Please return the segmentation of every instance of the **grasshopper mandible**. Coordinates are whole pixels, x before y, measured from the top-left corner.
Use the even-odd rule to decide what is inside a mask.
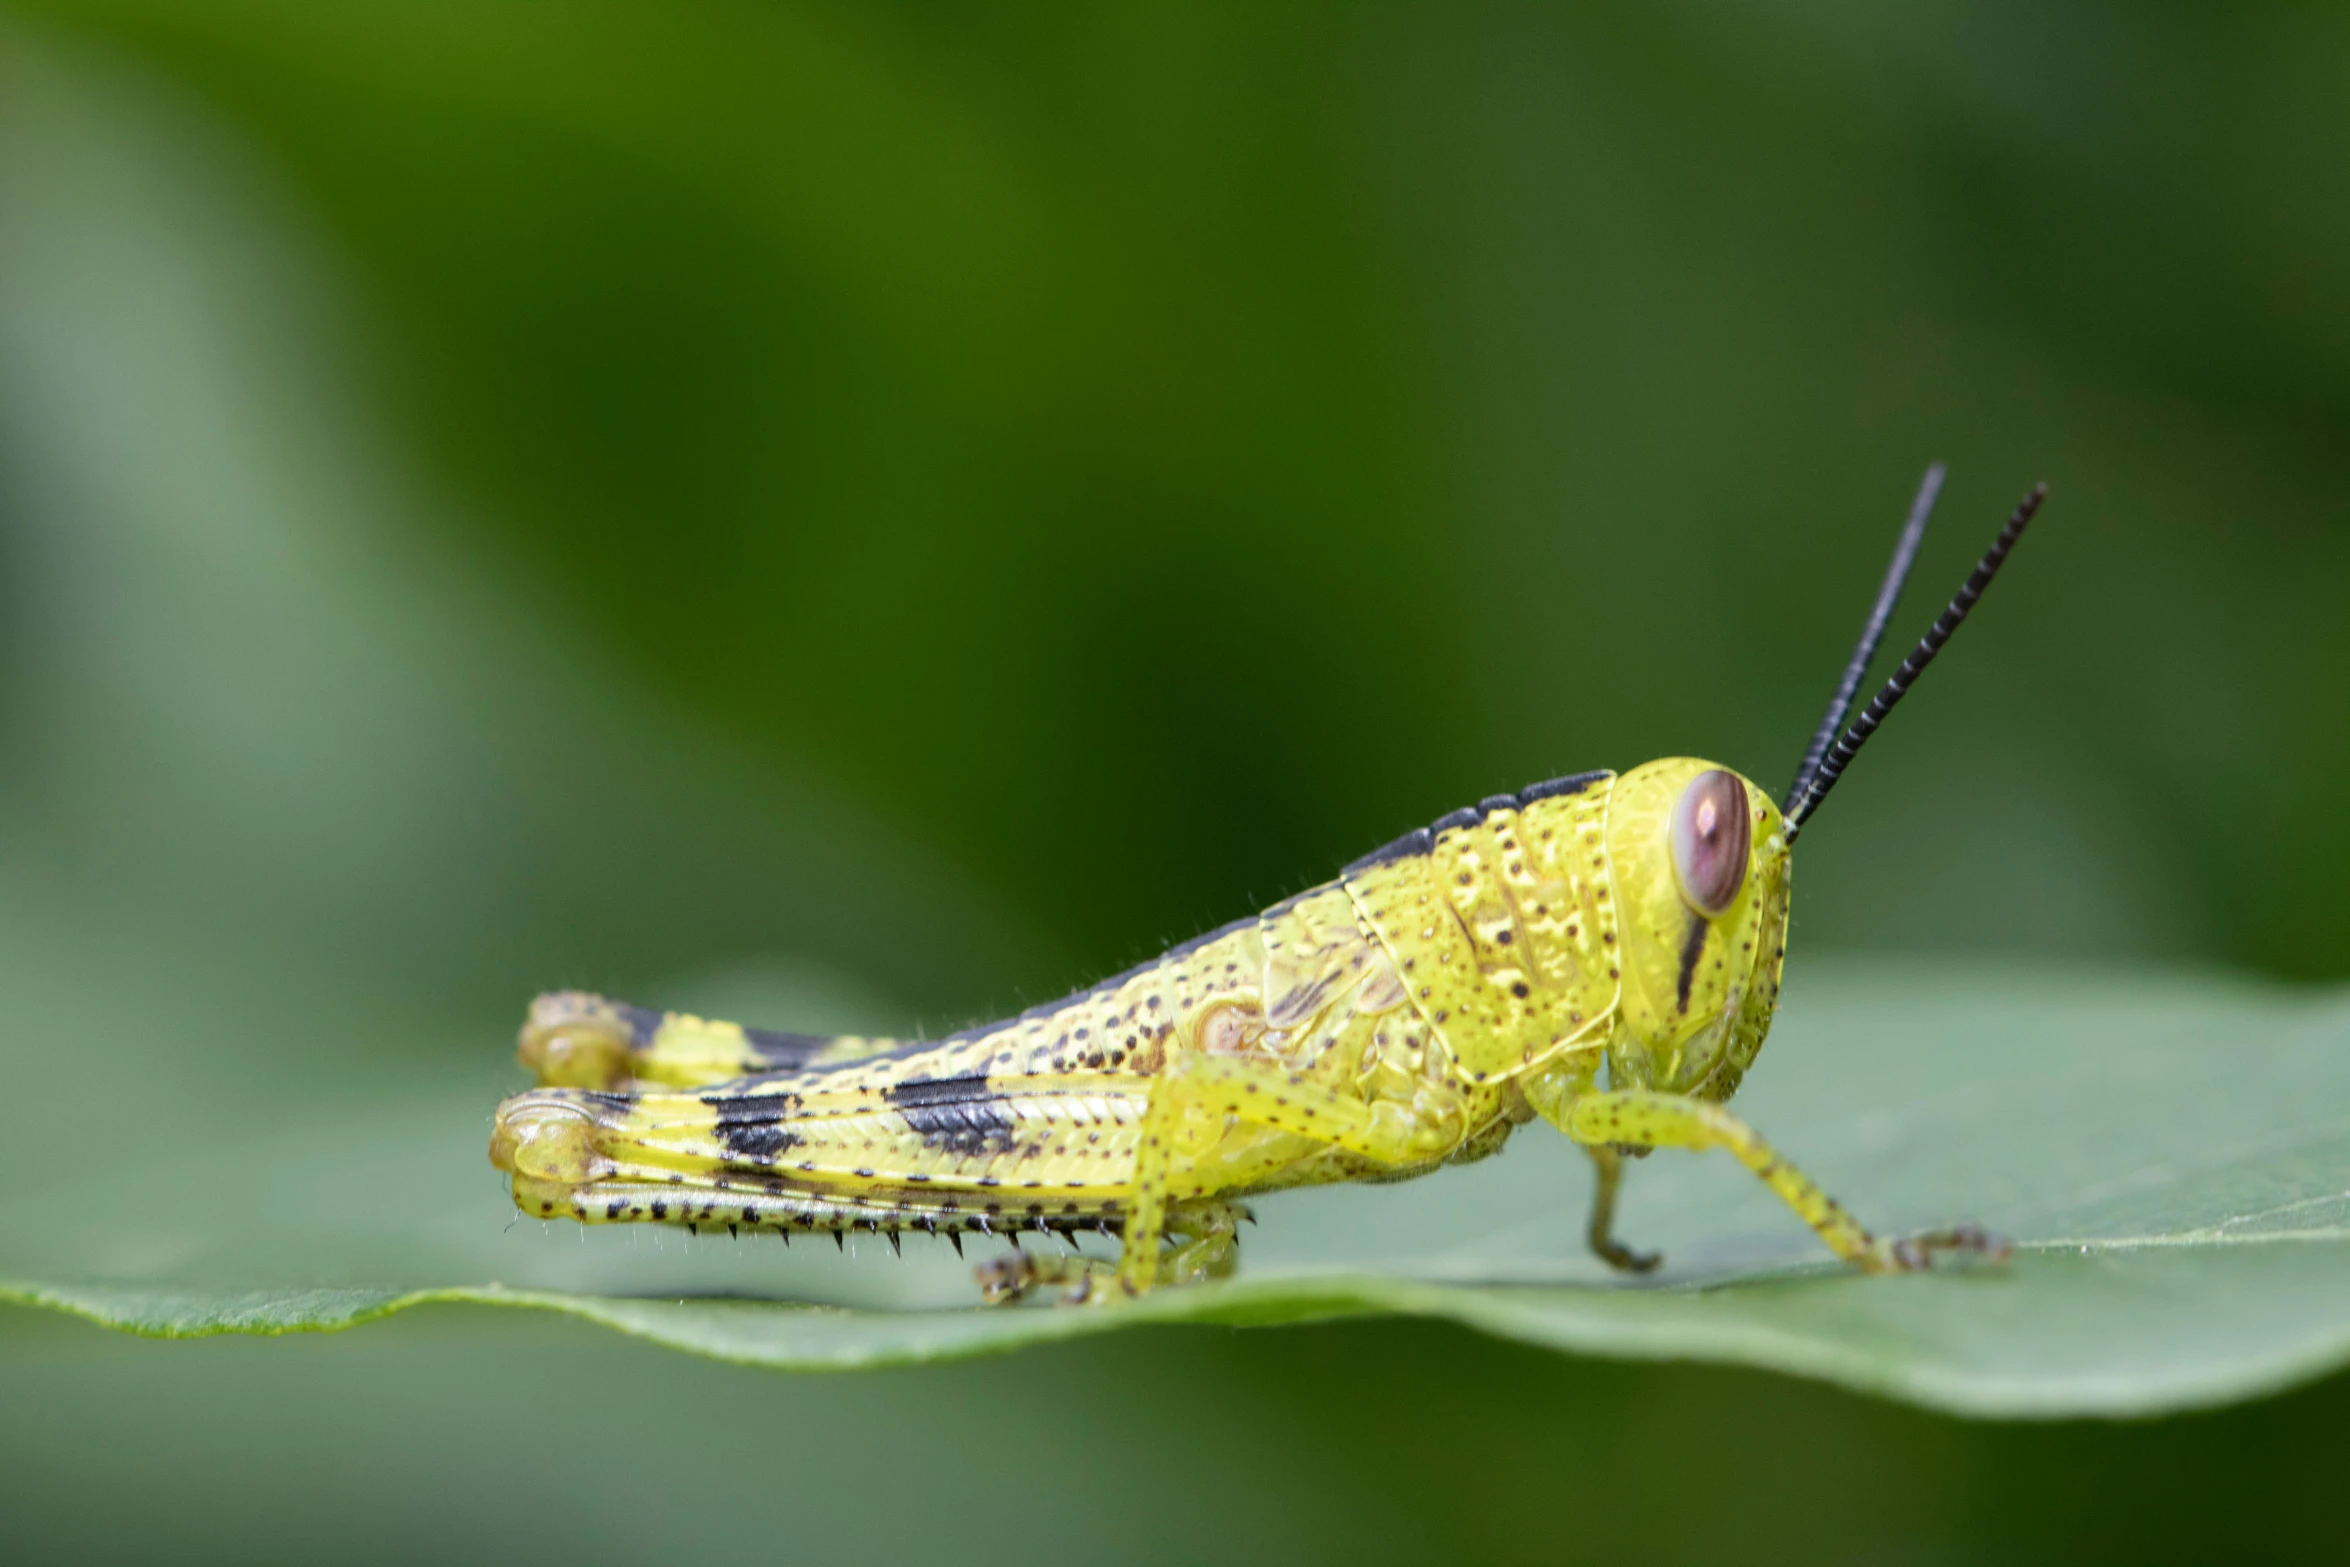
[[[1685,757],[1555,780],[1456,811],[1353,862],[1334,879],[1060,1001],[929,1043],[790,1035],[632,1007],[573,991],[539,997],[521,1033],[520,1057],[542,1084],[499,1106],[490,1152],[524,1214],[809,1232],[946,1233],[1005,1234],[1013,1249],[977,1270],[990,1301],[1065,1283],[1065,1300],[1099,1302],[1231,1272],[1242,1197],[1317,1183],[1405,1178],[1495,1154],[1518,1126],[1545,1119],[1590,1153],[1597,1172],[1588,1243],[1610,1265],[1638,1272],[1659,1261],[1616,1240],[1611,1221],[1624,1159],[1665,1147],[1726,1150],[1777,1193],[1839,1258],[1867,1272],[1918,1270],[1943,1251],[2005,1256],[2007,1243],[1972,1225],[1880,1239],[1724,1106],[1756,1059],[1778,1004],[1794,841],[1854,756],[1972,608],[2039,507],[2045,485],[2028,495],[1929,633],[1848,730],[1841,727],[1896,602],[1943,478],[1936,464],[1919,490],[1865,629],[1782,806],[1733,771]],[[1120,1236],[1119,1260],[1020,1249],[1019,1233]]]

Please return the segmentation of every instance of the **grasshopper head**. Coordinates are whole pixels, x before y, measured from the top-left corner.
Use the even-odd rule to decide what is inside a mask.
[[[1617,1028],[1610,1050],[1611,1078],[1622,1086],[1648,1086],[1719,1101],[1729,1097],[1760,1048],[1777,1004],[1788,905],[1790,853],[1780,810],[1765,793],[1735,773],[1696,759],[1677,758],[1648,763],[1616,780],[1608,808],[1607,843],[1614,876],[1622,955],[1622,986]]]
[[[1761,1047],[1776,1007],[1784,950],[1792,843],[1859,751],[1980,600],[2047,494],[2044,483],[2028,493],[1944,612],[1850,728],[1842,727],[1897,601],[1943,480],[1938,463],[1928,470],[1859,641],[1787,794],[1784,812],[1748,780],[1704,761],[1668,758],[1631,771],[1613,785],[1607,829],[1622,949],[1619,1015],[1609,1048],[1611,1082],[1683,1093],[1718,1102],[1729,1098]]]

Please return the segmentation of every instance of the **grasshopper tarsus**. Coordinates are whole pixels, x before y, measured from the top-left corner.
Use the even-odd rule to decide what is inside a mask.
[[[1922,1271],[1932,1268],[1938,1255],[1978,1257],[1989,1263],[2003,1264],[2011,1260],[2015,1246],[2008,1238],[1971,1223],[1920,1232],[1894,1240],[1884,1248],[1894,1271]]]
[[[1606,1263],[1617,1271],[1634,1274],[1644,1274],[1655,1270],[1664,1260],[1663,1253],[1638,1251],[1619,1242],[1611,1240],[1594,1246],[1595,1253]]]
[[[1026,1253],[999,1256],[981,1264],[973,1271],[985,1302],[992,1305],[1010,1304],[1023,1298],[1037,1280],[1036,1269]]]
[[[1060,1303],[1066,1305],[1096,1304],[1133,1295],[1133,1290],[1114,1283],[1106,1265],[1080,1253],[1066,1256],[1017,1251],[995,1257],[973,1269],[985,1303],[1005,1306],[1026,1298],[1041,1286],[1058,1285],[1067,1286]],[[1101,1286],[1112,1284],[1106,1294]]]

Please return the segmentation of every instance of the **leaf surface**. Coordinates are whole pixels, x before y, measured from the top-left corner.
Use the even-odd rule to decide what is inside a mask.
[[[1146,1325],[1267,1323],[1404,1312],[1577,1353],[1737,1361],[1984,1415],[2135,1414],[2251,1396],[2350,1358],[2350,1001],[2176,973],[1831,963],[1798,938],[1785,1015],[1737,1107],[1873,1225],[1889,1231],[1973,1218],[2024,1243],[2014,1267],[1875,1281],[1837,1273],[1789,1216],[1727,1161],[1663,1154],[1632,1171],[1622,1230],[1672,1263],[1636,1288],[1606,1275],[1580,1248],[1590,1175],[1575,1151],[1536,1127],[1499,1158],[1406,1186],[1292,1193],[1264,1202],[1237,1280],[1100,1312],[974,1309],[967,1262],[918,1241],[905,1257],[519,1222],[483,1159],[490,1106],[518,1084],[504,1046],[529,989],[584,981],[771,1026],[897,1028],[911,1015],[856,983],[941,1006],[1050,970],[1019,937],[1023,914],[940,868],[894,827],[784,762],[757,763],[582,652],[520,587],[441,543],[456,504],[384,434],[342,359],[337,276],[235,155],[125,80],[10,33],[0,116],[0,403],[8,433],[12,592],[41,611],[12,623],[9,772],[0,797],[0,1147],[0,1294],[155,1336],[335,1330],[428,1302],[560,1310],[697,1353],[776,1367],[834,1368],[946,1358]],[[798,960],[782,971],[692,965],[779,951]],[[1052,881],[1076,889],[1105,873],[1073,851]],[[2057,911],[2090,928],[2115,911],[2099,901]]]
[[[1745,1363],[1969,1413],[2006,1416],[2133,1415],[2248,1397],[2336,1368],[2350,1348],[2350,1004],[2236,984],[2108,974],[1955,973],[1920,967],[1825,963],[1799,984],[1741,1107],[1873,1224],[1897,1229],[1975,1217],[2022,1243],[2013,1266],[1866,1280],[1821,1261],[1808,1234],[1725,1160],[1665,1154],[1634,1168],[1624,1231],[1671,1254],[1655,1281],[1627,1287],[1579,1252],[1588,1177],[1573,1150],[1537,1125],[1497,1159],[1406,1186],[1301,1192],[1262,1201],[1239,1278],[1106,1310],[976,1309],[965,1269],[942,1244],[916,1241],[902,1263],[868,1239],[857,1256],[720,1237],[691,1240],[510,1221],[466,1136],[481,1123],[451,1102],[337,1127],[328,1118],[289,1143],[223,1154],[218,1169],[175,1189],[187,1196],[260,1183],[312,1199],[278,1203],[270,1222],[206,1218],[152,1173],[120,1178],[102,1206],[148,1219],[41,1233],[41,1197],[7,1207],[7,1255],[52,1254],[52,1265],[6,1286],[6,1297],[161,1336],[337,1330],[420,1304],[461,1303],[557,1310],[700,1355],[784,1369],[839,1369],[953,1358],[1150,1325],[1287,1323],[1379,1312],[1434,1318],[1568,1352]],[[156,1279],[98,1278],[108,1257],[161,1256]]]

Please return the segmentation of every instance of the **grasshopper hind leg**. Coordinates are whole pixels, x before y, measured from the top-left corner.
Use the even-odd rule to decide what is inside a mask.
[[[1075,1253],[1049,1254],[1018,1249],[982,1264],[973,1271],[987,1303],[1006,1304],[1022,1299],[1041,1287],[1066,1286],[1062,1304],[1100,1304],[1127,1294],[1115,1285],[1120,1263]],[[1180,1241],[1158,1257],[1157,1281],[1177,1285],[1230,1276],[1237,1263],[1239,1221],[1249,1216],[1239,1204],[1226,1202],[1188,1202],[1171,1208],[1166,1229]]]
[[[896,1050],[896,1042],[885,1039],[790,1034],[629,1005],[586,992],[562,991],[536,997],[518,1036],[517,1057],[542,1086],[616,1092],[636,1083],[687,1090],[716,1087],[750,1074],[803,1068],[815,1062],[835,1064]]]

